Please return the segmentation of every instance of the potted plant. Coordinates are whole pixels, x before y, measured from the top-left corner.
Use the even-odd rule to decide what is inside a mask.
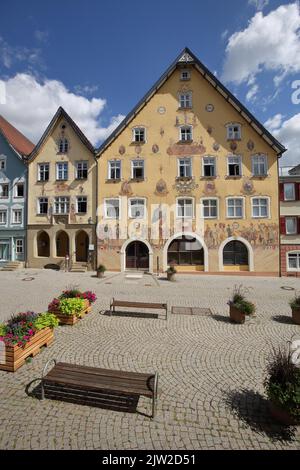
[[[174,266],[170,266],[167,270],[166,273],[167,271],[167,277],[168,281],[174,281],[175,277],[175,276],[177,272]]]
[[[106,272],[106,267],[102,264],[100,264],[97,269],[97,277],[99,278],[103,278],[104,276],[105,270]]]
[[[287,348],[279,347],[278,349],[274,349],[272,355],[269,359],[267,366],[267,376],[264,382],[266,393],[270,403],[270,411],[273,417],[282,424],[289,425],[300,425],[300,370],[299,365],[294,364],[292,360],[292,352]]]
[[[292,312],[292,318],[295,324],[296,324],[300,325],[300,295],[298,295],[296,294],[294,299],[290,301],[290,305]]]
[[[78,320],[91,311],[91,304],[95,302],[97,298],[95,294],[91,291],[82,292],[76,287],[71,287],[63,291],[61,295],[57,298],[53,299],[48,306],[48,312],[55,314],[61,324],[74,325]]]
[[[245,296],[248,290],[241,285],[239,286],[235,286],[234,289],[231,300],[229,300],[228,304],[230,308],[230,319],[232,322],[241,324],[245,323],[245,319],[246,315],[255,315],[255,305],[251,302],[247,300]]]
[[[39,353],[41,347],[50,345],[53,341],[54,337],[53,330],[58,324],[58,320],[53,314],[46,312],[42,313],[24,312],[13,316],[8,322],[0,325],[0,370],[2,370],[14,372],[25,363],[26,358],[30,356],[34,356]]]

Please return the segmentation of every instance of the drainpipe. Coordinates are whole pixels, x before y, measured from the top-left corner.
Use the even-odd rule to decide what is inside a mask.
[[[278,216],[279,236],[279,277],[282,277],[282,272],[281,253],[281,228],[280,219],[281,215],[280,208],[280,181],[279,170],[280,170],[279,163],[279,157],[280,159],[282,155],[279,155],[277,161],[277,187],[278,207]]]

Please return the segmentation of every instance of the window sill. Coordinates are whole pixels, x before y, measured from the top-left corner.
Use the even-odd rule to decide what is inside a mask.
[[[240,142],[243,140],[240,138],[227,138],[227,142],[237,142],[235,141]]]
[[[56,179],[55,182],[57,183],[70,181],[67,179]]]
[[[193,140],[180,140],[176,143],[180,145],[188,144],[192,144],[193,142]]]
[[[49,182],[49,179],[45,180],[37,180],[36,183],[45,183]]]
[[[146,143],[145,139],[144,141],[133,141],[129,144],[133,146],[136,145],[142,145],[146,144]]]
[[[145,178],[132,178],[128,181],[131,182],[137,182],[135,183],[144,182],[145,180]]]
[[[121,178],[117,179],[112,179],[112,178],[110,179],[106,179],[105,182],[108,183],[117,183],[121,182]]]
[[[231,175],[227,175],[226,174],[225,179],[236,179],[234,180],[242,179],[243,176],[241,175],[235,176]]]
[[[87,177],[80,177],[82,178],[76,177],[75,180],[78,181],[86,180],[89,178]]]
[[[202,176],[201,175],[200,180],[213,180],[217,179],[217,176]]]
[[[187,107],[189,106],[185,107],[178,107],[177,111],[182,111],[191,110],[194,108],[191,106]]]
[[[263,174],[265,175],[253,175],[252,174],[251,179],[259,180],[262,180],[270,176],[267,174]]]

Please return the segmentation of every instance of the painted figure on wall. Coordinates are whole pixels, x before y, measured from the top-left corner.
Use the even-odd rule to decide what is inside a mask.
[[[279,229],[276,224],[270,224],[260,223],[256,226],[252,223],[248,226],[241,226],[236,222],[231,224],[215,223],[213,226],[207,225],[205,230],[204,237],[206,244],[209,249],[217,249],[225,239],[233,237],[241,237],[247,240],[255,248],[261,247],[266,249],[271,248],[275,249],[278,245]]]

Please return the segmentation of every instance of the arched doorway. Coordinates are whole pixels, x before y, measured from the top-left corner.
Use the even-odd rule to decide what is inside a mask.
[[[149,270],[149,250],[146,244],[140,241],[133,241],[127,246],[126,251],[126,269]]]
[[[87,262],[88,260],[88,256],[89,238],[86,232],[82,230],[82,231],[78,232],[76,236],[75,242],[76,250],[76,261],[79,262]]]
[[[183,235],[173,240],[170,244],[168,248],[167,257],[167,261],[168,265],[179,266],[204,266],[204,250],[202,245],[199,240],[194,237],[190,236]]]
[[[242,270],[249,270],[249,255],[247,246],[242,242],[238,240],[232,240],[225,245],[223,249],[223,264],[224,268],[239,268]]]
[[[57,233],[56,238],[56,256],[59,257],[64,257],[67,255],[69,255],[69,239],[68,235],[65,231],[61,231]]]
[[[43,231],[39,233],[37,237],[37,256],[40,257],[50,257],[50,239],[48,234],[44,231]]]

